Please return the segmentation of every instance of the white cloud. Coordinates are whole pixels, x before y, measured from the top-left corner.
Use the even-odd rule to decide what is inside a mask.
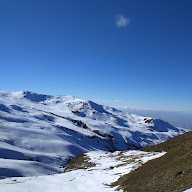
[[[130,18],[127,18],[123,15],[118,15],[116,18],[115,23],[117,27],[126,27],[129,23],[130,25]]]

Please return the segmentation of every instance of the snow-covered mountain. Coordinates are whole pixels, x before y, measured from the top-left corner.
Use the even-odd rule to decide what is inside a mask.
[[[0,178],[11,176],[27,176],[51,174],[63,172],[63,168],[67,165],[68,160],[73,157],[89,151],[95,151],[99,150],[112,152],[130,149],[137,149],[147,145],[160,143],[180,134],[185,133],[187,129],[177,128],[159,119],[152,119],[148,117],[143,117],[118,110],[114,108],[97,104],[93,102],[76,98],[72,96],[54,96],[38,94],[30,92],[11,92],[0,90]]]
[[[187,128],[188,129],[192,129],[192,112],[183,111],[165,110],[161,109],[143,108],[134,107],[122,106],[116,106],[115,108],[120,110],[135,114],[142,116],[147,116],[155,118],[159,118],[165,121],[167,121],[174,126],[179,127]]]

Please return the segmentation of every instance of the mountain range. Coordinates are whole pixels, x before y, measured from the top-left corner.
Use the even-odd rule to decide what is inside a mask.
[[[65,167],[71,157],[76,156],[89,151],[101,150],[106,151],[120,151],[130,149],[138,149],[148,145],[160,143],[187,131],[181,128],[177,128],[159,119],[152,119],[148,117],[143,117],[121,111],[114,108],[97,104],[93,102],[76,98],[72,96],[54,96],[38,94],[30,92],[10,92],[1,90],[0,93],[0,156],[2,158],[11,160],[20,165],[23,160],[29,160],[22,163],[29,164],[34,171],[25,171],[25,168],[21,169],[19,173],[10,171],[6,171],[6,175],[1,175],[1,177],[8,176],[17,176],[18,174],[24,176],[33,175],[37,168],[39,175],[43,174],[56,173],[62,172],[59,167]],[[7,160],[5,164],[9,164]]]
[[[72,158],[86,153],[88,157],[87,162],[90,160],[92,164],[98,165],[94,159],[100,157],[112,161],[111,166],[105,169],[113,169],[114,163],[110,158],[114,155],[124,155],[127,159],[135,155],[133,163],[134,169],[142,164],[137,162],[146,162],[152,158],[158,158],[165,153],[152,153],[136,151],[125,153],[122,151],[129,150],[136,150],[149,145],[159,144],[176,136],[187,132],[187,129],[176,127],[160,119],[154,119],[150,117],[144,117],[133,114],[111,107],[97,104],[91,101],[76,98],[72,96],[55,96],[33,93],[28,91],[18,92],[12,92],[0,90],[0,178],[14,177],[37,176],[55,174],[60,173],[69,175],[69,173],[63,173]],[[125,165],[121,163],[127,160],[117,160],[120,165]],[[109,182],[116,182],[113,179]],[[123,174],[127,174],[130,170]]]

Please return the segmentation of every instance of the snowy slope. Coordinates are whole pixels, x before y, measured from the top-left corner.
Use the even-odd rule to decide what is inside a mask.
[[[44,95],[28,92],[11,92],[0,90],[0,178],[11,176],[26,176],[51,174],[63,172],[63,168],[71,157],[76,156],[89,151],[95,151],[99,150],[108,151],[112,151],[132,149],[137,149],[146,145],[155,144],[165,141],[188,130],[177,128],[164,121],[157,119],[153,119],[123,112],[112,107],[102,106],[90,101],[79,99],[72,96],[54,96]]]
[[[49,176],[29,177],[18,178],[18,177],[0,180],[0,188],[2,192],[28,192],[26,191],[35,192],[72,192],[76,191],[81,192],[110,192],[115,191],[116,187],[110,187],[111,184],[119,179],[120,176],[127,174],[140,166],[150,160],[160,157],[166,153],[164,152],[159,153],[157,152],[153,152],[131,151],[121,152],[117,151],[113,153],[109,152],[107,153],[103,151],[96,151],[92,152],[89,152],[85,155],[89,158],[89,162],[95,164],[93,167],[89,168],[80,169],[73,171]]]
[[[192,192],[192,188],[189,189],[184,191],[185,192]]]

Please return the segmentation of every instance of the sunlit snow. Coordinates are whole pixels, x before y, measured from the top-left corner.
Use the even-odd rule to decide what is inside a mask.
[[[109,185],[118,180],[120,176],[127,174],[140,166],[150,160],[160,157],[166,153],[164,152],[160,153],[152,152],[132,151],[123,152],[117,151],[113,153],[101,151],[88,152],[86,155],[90,158],[89,162],[96,164],[96,166],[89,168],[81,169],[65,173],[48,176],[28,177],[18,177],[0,180],[0,187],[2,190],[2,192],[38,192],[72,192],[76,191],[81,192],[110,192],[115,191],[116,187],[112,187]]]

